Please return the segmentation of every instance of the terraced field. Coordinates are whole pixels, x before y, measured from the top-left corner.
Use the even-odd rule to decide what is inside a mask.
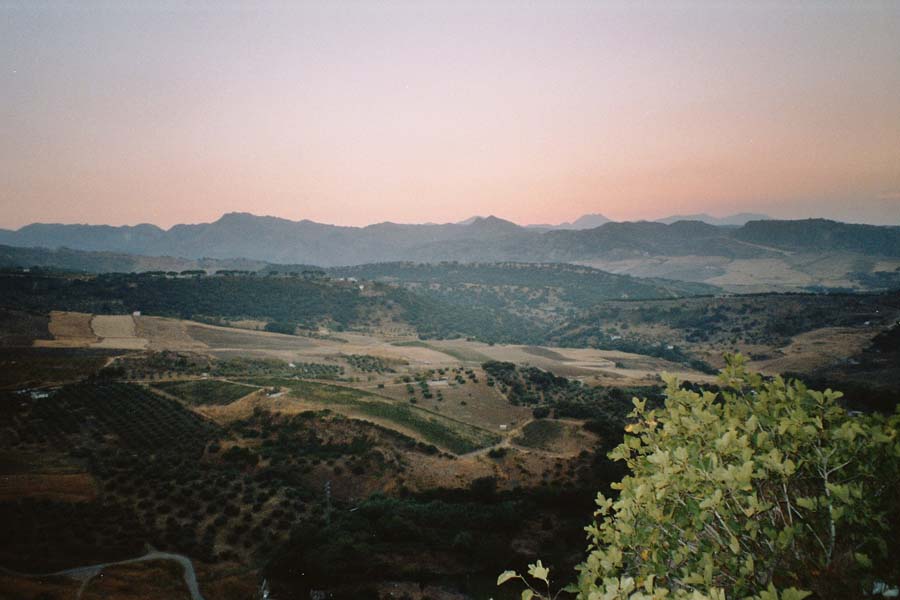
[[[400,372],[408,370],[477,365],[490,360],[508,361],[537,366],[563,376],[593,379],[594,383],[620,383],[624,380],[645,384],[655,380],[659,371],[674,373],[685,379],[702,380],[704,375],[683,365],[652,357],[611,350],[587,348],[564,348],[508,344],[491,344],[460,339],[446,340],[390,340],[358,332],[342,332],[339,338],[334,336],[308,337],[238,329],[174,319],[126,315],[98,316],[57,311],[51,314],[50,330],[54,340],[36,340],[35,345],[80,348],[98,347],[123,350],[150,349],[154,351],[197,352],[220,358],[274,359],[295,364],[328,362],[357,370],[359,376],[370,377],[391,369]],[[383,365],[374,370],[370,365]],[[360,367],[352,366],[355,359]]]

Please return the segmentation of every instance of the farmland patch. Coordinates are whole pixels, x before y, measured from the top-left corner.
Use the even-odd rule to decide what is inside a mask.
[[[40,347],[82,347],[92,344],[98,340],[91,327],[91,321],[92,315],[84,313],[59,311],[51,311],[48,328],[53,340],[35,340],[34,345]]]
[[[218,380],[191,380],[187,381],[173,381],[156,383],[152,387],[174,396],[191,405],[227,405],[255,391],[254,387]]]

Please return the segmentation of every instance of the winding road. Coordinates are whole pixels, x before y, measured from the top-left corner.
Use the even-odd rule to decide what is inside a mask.
[[[75,600],[79,600],[90,581],[108,567],[158,560],[170,560],[176,562],[182,566],[184,580],[192,600],[205,600],[201,594],[192,562],[187,556],[177,554],[152,550],[142,556],[125,560],[78,567],[50,573],[40,574],[22,573],[6,569],[1,570],[15,575],[32,578],[47,577],[67,577],[82,581]]]

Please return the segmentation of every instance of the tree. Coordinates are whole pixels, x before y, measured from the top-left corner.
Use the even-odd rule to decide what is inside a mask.
[[[879,560],[896,533],[887,531],[887,516],[896,521],[895,499],[900,491],[900,412],[886,418],[879,415],[850,415],[837,404],[841,392],[808,390],[802,383],[748,373],[740,356],[729,356],[720,378],[722,393],[684,391],[674,378],[669,378],[664,409],[648,409],[645,402],[636,398],[624,441],[609,456],[626,463],[632,473],[613,487],[620,492],[615,500],[598,493],[595,523],[586,528],[591,543],[576,584],[568,589],[580,598],[646,600],[662,598],[721,599],[727,598],[800,599],[814,593],[819,598],[859,597],[871,589],[875,579],[897,577],[896,566]],[[521,577],[508,571],[497,582]],[[541,597],[532,587],[522,596]],[[541,570],[539,580],[546,582],[550,574]]]

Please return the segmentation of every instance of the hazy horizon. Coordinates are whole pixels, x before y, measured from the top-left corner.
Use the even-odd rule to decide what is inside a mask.
[[[39,224],[101,226],[129,226],[152,225],[167,231],[177,225],[193,225],[215,222],[229,214],[249,214],[255,217],[282,219],[295,222],[310,221],[324,225],[361,228],[388,223],[403,225],[437,225],[460,224],[471,219],[493,217],[511,222],[522,227],[555,226],[569,224],[582,216],[589,216],[603,213],[589,213],[577,216],[571,219],[553,220],[540,223],[525,223],[494,214],[471,215],[447,221],[413,221],[377,220],[369,223],[353,224],[334,223],[302,217],[292,218],[277,215],[257,213],[250,211],[230,211],[209,219],[164,225],[147,221],[140,221],[129,223],[90,222],[80,221],[66,222],[50,220],[40,220],[13,227],[0,227],[0,229],[17,230],[28,225]],[[720,219],[750,213],[743,211],[739,213],[722,214],[696,213],[690,215],[662,214],[658,216],[639,219],[614,219],[610,218],[610,222],[633,222],[642,221],[657,222],[668,218],[681,216],[686,217],[704,215],[716,219]],[[841,222],[890,226],[900,226],[900,218],[888,223],[874,223],[862,221],[843,220],[819,215],[812,215],[783,220],[824,219],[836,220]],[[780,218],[759,214],[777,220]]]
[[[171,225],[214,221],[223,213],[244,212],[352,226],[383,222],[456,222],[472,216],[493,214],[520,224],[571,222],[583,214],[601,213],[614,220],[652,220],[675,214],[760,212],[775,218],[822,217],[851,222],[900,225],[900,4],[895,2],[769,3],[548,3],[269,3],[239,4],[155,2],[151,4],[8,2],[0,7],[0,227],[14,229],[33,222]]]

